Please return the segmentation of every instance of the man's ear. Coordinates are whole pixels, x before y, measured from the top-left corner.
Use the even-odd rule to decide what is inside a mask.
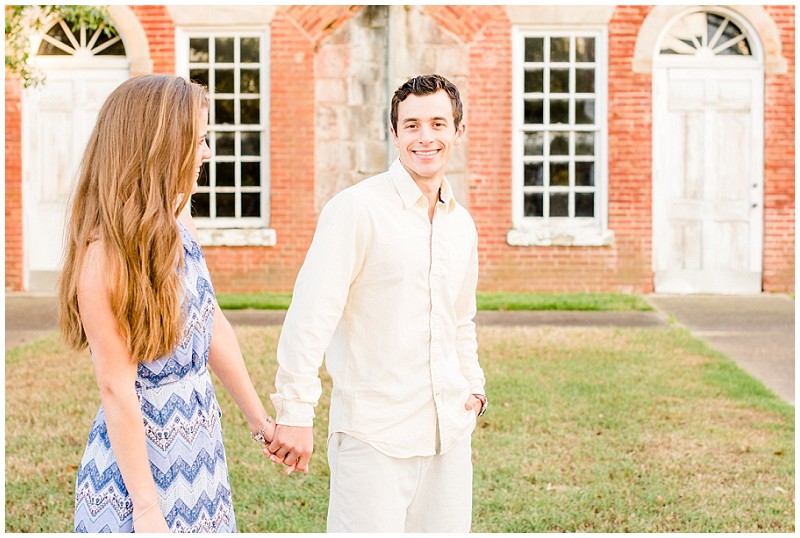
[[[454,141],[454,146],[457,147],[460,145],[465,135],[466,127],[466,123],[461,123],[456,130],[456,135]]]
[[[390,124],[389,128],[393,143],[394,147],[399,148],[399,143],[397,135],[393,126]]]

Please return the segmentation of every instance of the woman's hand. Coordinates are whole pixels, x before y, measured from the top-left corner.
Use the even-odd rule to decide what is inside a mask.
[[[135,506],[133,515],[134,519],[134,531],[138,533],[169,533],[170,530],[162,513],[159,506],[157,505],[150,508],[145,507],[144,509],[138,510]]]

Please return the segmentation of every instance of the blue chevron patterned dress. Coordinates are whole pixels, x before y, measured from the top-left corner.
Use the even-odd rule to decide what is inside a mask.
[[[220,422],[221,413],[207,368],[215,305],[215,296],[200,246],[179,222],[184,250],[185,324],[181,342],[174,353],[147,364],[139,363],[136,388],[141,405],[148,454],[162,512],[172,532],[236,532],[228,472]],[[102,405],[93,423],[77,476],[75,523],[75,532],[133,532],[132,516],[133,508],[110,444]]]

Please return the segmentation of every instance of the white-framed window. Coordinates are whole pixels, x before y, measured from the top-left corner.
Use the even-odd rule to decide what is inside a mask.
[[[563,29],[544,30],[515,27],[513,35],[513,227],[506,236],[510,245],[607,245],[614,237],[607,229],[607,33],[604,28],[567,30]]]
[[[178,31],[176,53],[179,74],[208,86],[210,100],[208,142],[213,157],[203,165],[199,181],[199,191],[192,196],[192,213],[201,234],[201,243],[216,245],[274,245],[274,231],[269,229],[269,108],[268,95],[269,75],[268,30],[234,30],[184,29]]]

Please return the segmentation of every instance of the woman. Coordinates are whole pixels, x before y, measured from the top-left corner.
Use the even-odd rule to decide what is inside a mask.
[[[242,411],[253,433],[270,440],[275,429],[251,383],[234,333],[217,304],[187,204],[196,187],[202,161],[211,157],[207,142],[208,100],[205,88],[174,76],[145,74],[120,84],[103,105],[83,156],[69,222],[67,255],[59,286],[60,326],[67,343],[79,350],[89,345],[101,401],[79,469],[76,488],[75,531],[158,532],[178,531],[231,532],[236,529],[218,405],[206,365],[212,368]]]

